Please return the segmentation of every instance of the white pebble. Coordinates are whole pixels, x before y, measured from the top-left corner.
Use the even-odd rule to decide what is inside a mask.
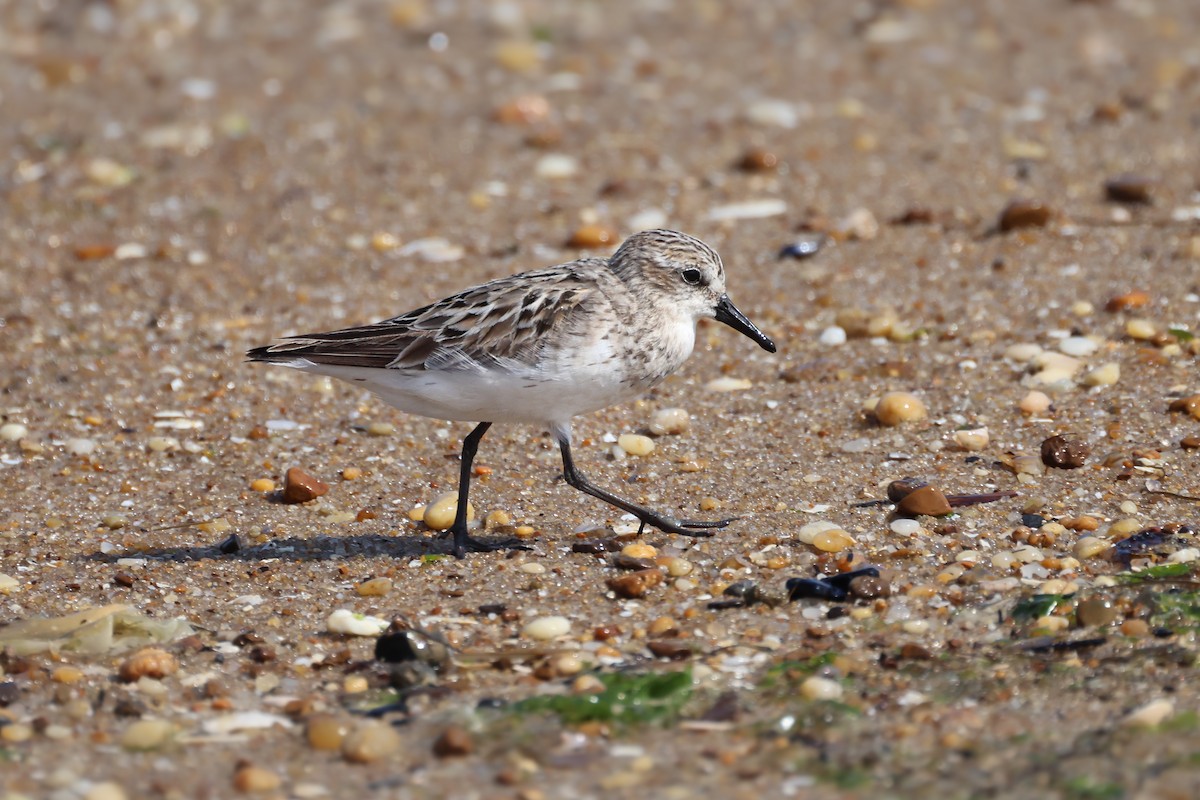
[[[1147,340],[1152,338],[1157,334],[1157,329],[1153,322],[1143,319],[1132,319],[1127,321],[1125,329],[1128,336],[1133,339],[1138,340]]]
[[[1005,358],[1018,363],[1025,363],[1030,361],[1043,352],[1043,348],[1035,343],[1020,343],[1009,346],[1004,353]]]
[[[787,213],[787,205],[785,201],[778,199],[761,199],[712,207],[707,214],[707,219],[714,222],[764,218],[781,215]]]
[[[647,436],[636,434],[623,434],[618,439],[618,445],[626,454],[637,456],[645,456],[650,454],[655,448],[655,444],[654,440]]]
[[[330,614],[326,622],[327,629],[330,633],[360,636],[377,636],[383,633],[389,626],[389,621],[380,618],[354,612],[348,609],[337,609]]]
[[[21,584],[18,580],[11,576],[0,572],[0,595],[10,595],[20,590]]]
[[[842,697],[843,691],[842,685],[835,680],[818,676],[811,676],[802,682],[800,689],[801,695],[807,699],[814,700],[836,700]]]
[[[705,385],[705,389],[712,392],[726,392],[746,390],[752,388],[753,384],[750,380],[730,377],[722,377],[710,381]]]
[[[1189,547],[1180,549],[1171,554],[1167,560],[1171,563],[1189,563],[1200,560],[1200,549],[1193,547]]]
[[[92,454],[96,449],[96,443],[93,439],[87,438],[70,438],[64,443],[64,447],[67,452],[73,455],[84,456]]]
[[[798,124],[800,117],[799,111],[795,105],[785,100],[766,98],[762,98],[754,101],[746,108],[745,117],[754,124],[775,126],[788,129],[795,128]]]
[[[819,343],[826,346],[836,346],[844,344],[847,340],[847,335],[844,329],[836,325],[825,328],[821,333],[819,337]]]
[[[797,532],[797,538],[805,544],[812,544],[818,534],[828,530],[840,529],[840,526],[832,522],[824,520],[816,520],[808,523],[802,526]]]
[[[686,409],[680,408],[665,408],[658,410],[653,414],[649,424],[650,431],[656,435],[678,434],[687,430],[690,423],[690,418]]]
[[[630,233],[667,227],[668,219],[666,212],[658,208],[650,208],[637,211],[626,220],[626,226]]]
[[[899,518],[892,521],[889,525],[889,529],[894,533],[907,536],[911,535],[915,535],[921,531],[921,525],[917,520],[909,518]]]
[[[1090,355],[1098,349],[1099,343],[1095,340],[1091,338],[1083,336],[1072,336],[1064,339],[1059,343],[1058,349],[1063,353],[1069,356],[1076,357],[1082,357]]]
[[[1151,728],[1159,726],[1174,714],[1175,707],[1173,701],[1166,698],[1159,698],[1143,705],[1127,714],[1120,722],[1124,727]]]
[[[1120,378],[1120,367],[1118,363],[1114,362],[1109,362],[1087,373],[1082,379],[1082,383],[1087,386],[1107,386],[1116,384]]]
[[[460,245],[454,244],[442,237],[431,237],[414,240],[395,251],[401,256],[416,255],[428,262],[435,263],[442,263],[455,261],[461,258],[466,250]]]
[[[574,176],[578,171],[578,161],[573,157],[565,154],[553,153],[544,156],[537,161],[535,168],[535,174],[542,178],[561,179]]]
[[[545,574],[547,570],[546,566],[538,562],[528,562],[520,565],[519,570],[526,574],[536,575]]]
[[[24,438],[28,435],[28,429],[25,425],[18,423],[6,423],[0,427],[0,439],[7,441],[17,441]]]
[[[985,426],[977,429],[954,431],[953,438],[958,447],[966,451],[980,451],[984,449],[988,446],[990,439],[989,431]]]
[[[541,641],[548,641],[565,635],[570,632],[571,622],[564,616],[545,616],[533,620],[524,626],[521,631],[522,635],[528,638]]]
[[[1036,390],[1031,390],[1022,399],[1019,403],[1019,407],[1022,412],[1029,416],[1033,416],[1044,413],[1051,407],[1051,400],[1049,396],[1043,392]]]

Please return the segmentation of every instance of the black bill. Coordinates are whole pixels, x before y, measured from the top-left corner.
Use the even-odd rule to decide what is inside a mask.
[[[765,350],[772,353],[776,352],[776,344],[747,318],[741,311],[737,309],[726,295],[722,295],[715,309],[715,319],[742,333],[756,342]]]

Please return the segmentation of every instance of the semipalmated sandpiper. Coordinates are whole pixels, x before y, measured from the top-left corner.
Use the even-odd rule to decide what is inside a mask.
[[[497,547],[468,536],[467,505],[472,464],[481,439],[494,422],[530,423],[548,427],[560,445],[565,479],[570,485],[633,515],[642,523],[669,532],[705,537],[731,521],[681,521],[626,501],[591,483],[574,465],[571,449],[571,418],[640,396],[681,366],[693,350],[697,320],[712,317],[749,337],[771,353],[776,344],[735,307],[726,294],[722,260],[712,248],[692,236],[670,230],[650,230],[633,235],[609,258],[586,258],[485,283],[406,314],[371,325],[290,337],[278,343],[249,350],[248,359],[335,377],[362,386],[402,411],[427,417],[480,423],[463,440],[453,550],[460,559],[469,550],[489,550]]]

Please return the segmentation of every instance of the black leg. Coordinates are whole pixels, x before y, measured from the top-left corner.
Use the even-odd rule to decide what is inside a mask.
[[[590,482],[575,466],[571,452],[569,439],[564,436],[558,436],[563,461],[564,477],[568,484],[585,493],[604,501],[633,515],[641,522],[639,535],[647,524],[662,531],[697,537],[705,537],[713,535],[711,529],[722,528],[728,525],[734,518],[712,521],[700,521],[680,520],[658,514],[650,510],[620,498]]]
[[[514,540],[507,540],[493,544],[482,542],[469,536],[467,530],[467,510],[472,467],[480,442],[493,423],[483,421],[464,438],[461,457],[458,497],[455,520],[448,533],[453,535],[453,555],[460,559],[465,558],[467,551],[485,552],[506,548],[527,549]]]

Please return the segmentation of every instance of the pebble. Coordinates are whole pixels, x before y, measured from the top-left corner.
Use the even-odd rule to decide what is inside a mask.
[[[819,336],[818,340],[821,345],[826,346],[839,346],[845,344],[847,340],[847,332],[842,328],[836,325],[825,328]]]
[[[1121,720],[1121,725],[1125,727],[1144,728],[1153,728],[1158,726],[1174,715],[1175,705],[1172,700],[1165,698],[1160,698],[1149,702],[1130,712]]]
[[[616,243],[620,233],[610,226],[596,223],[582,225],[573,232],[567,242],[568,247],[584,248],[586,249],[607,247]]]
[[[746,390],[752,388],[753,384],[750,380],[731,377],[723,377],[712,380],[705,384],[705,390],[712,392],[728,392]]]
[[[880,397],[873,410],[874,416],[879,423],[888,427],[896,426],[906,422],[924,419],[927,415],[925,404],[916,396],[908,392],[898,391],[886,393]]]
[[[578,160],[571,156],[559,153],[553,153],[542,156],[535,165],[535,173],[539,178],[556,179],[563,179],[572,177],[578,173],[579,167]]]
[[[153,452],[169,452],[178,451],[181,446],[179,439],[174,437],[154,436],[147,441],[147,448]]]
[[[55,668],[51,675],[52,682],[68,685],[77,683],[84,678],[84,673],[77,667],[66,665]]]
[[[0,595],[8,596],[20,590],[21,584],[16,578],[4,573],[0,573]]]
[[[1058,348],[1062,353],[1074,357],[1085,357],[1094,353],[1099,347],[1099,343],[1095,340],[1089,337],[1083,336],[1070,336],[1061,341]]]
[[[1126,335],[1133,339],[1143,341],[1155,338],[1158,332],[1157,326],[1149,320],[1138,318],[1127,320],[1125,327]]]
[[[0,741],[11,744],[27,741],[32,737],[34,732],[31,726],[23,723],[11,722],[0,727]]]
[[[985,427],[974,429],[960,430],[954,431],[953,438],[955,443],[960,449],[971,452],[976,452],[984,450],[988,445],[990,441],[989,430]]]
[[[147,751],[157,749],[173,738],[176,731],[175,725],[165,720],[157,719],[142,719],[132,723],[120,737],[120,745],[127,750],[138,751]]]
[[[827,520],[817,520],[805,524],[798,530],[796,535],[799,540],[806,544],[813,544],[817,536],[821,533],[828,530],[840,530],[840,526]]]
[[[235,771],[233,779],[233,786],[236,791],[244,793],[255,793],[275,791],[282,785],[282,777],[277,773],[268,769],[250,764],[246,764],[240,767]]]
[[[350,730],[349,722],[332,714],[326,713],[315,713],[308,718],[305,725],[306,731],[306,738],[310,747],[320,750],[331,751],[337,751],[341,749],[345,738]]]
[[[538,562],[527,562],[522,564],[518,567],[519,571],[525,574],[536,575],[541,575],[547,573],[548,571],[547,567],[543,564]]]
[[[919,521],[909,518],[898,518],[889,523],[889,529],[894,533],[907,536],[915,535],[922,531],[922,527]]]
[[[308,502],[327,493],[329,489],[329,485],[298,467],[292,467],[287,470],[283,492],[283,498],[285,502],[295,504]]]
[[[943,516],[951,513],[952,509],[944,493],[932,486],[924,486],[907,493],[897,504],[897,511],[907,514],[916,515]]]
[[[401,256],[407,256],[416,255],[426,262],[435,263],[447,263],[462,259],[466,249],[461,245],[453,243],[442,237],[426,237],[412,241],[395,251]],[[368,429],[369,435],[389,435],[395,428],[387,423],[379,423],[380,429],[384,430],[383,425],[391,429],[378,434]]]
[[[363,597],[374,597],[385,596],[393,590],[394,583],[391,578],[383,577],[377,577],[365,581],[359,584],[355,588],[356,594]]]
[[[767,172],[776,170],[780,164],[777,155],[761,147],[749,147],[743,154],[736,164],[739,169],[749,172]]]
[[[651,589],[661,584],[665,578],[661,570],[655,568],[630,572],[619,576],[606,579],[606,586],[621,597],[629,599],[641,598]]]
[[[781,215],[787,212],[787,203],[781,199],[759,199],[711,207],[706,216],[707,220],[716,222],[766,218]]]
[[[539,641],[549,641],[568,634],[571,628],[571,622],[566,617],[554,615],[535,618],[524,626],[521,631],[521,635],[527,638]]]
[[[1041,346],[1034,343],[1019,343],[1010,346],[1004,351],[1004,358],[1020,363],[1028,363],[1045,351]]]
[[[121,680],[127,682],[135,682],[144,677],[159,679],[172,675],[178,670],[179,666],[177,659],[171,654],[159,648],[143,648],[130,656],[119,667],[118,674]]]
[[[1106,311],[1111,312],[1117,312],[1132,309],[1141,308],[1149,304],[1151,299],[1147,292],[1139,290],[1135,290],[1118,295],[1113,296],[1106,302],[1105,307]]]
[[[813,537],[812,545],[823,552],[840,552],[853,546],[856,542],[849,533],[839,528],[831,528],[818,533]]]
[[[1024,475],[1035,476],[1045,474],[1046,466],[1042,461],[1040,457],[1031,455],[1020,455],[1012,458],[1011,467],[1014,473],[1018,475]]]
[[[682,408],[665,408],[657,410],[652,416],[649,425],[649,429],[653,434],[658,436],[679,434],[685,432],[690,424],[689,412]]]
[[[1031,390],[1022,398],[1018,405],[1020,410],[1027,416],[1035,416],[1040,415],[1048,411],[1051,406],[1051,400],[1049,396],[1043,392],[1036,390]]]
[[[1168,411],[1176,413],[1186,413],[1193,418],[1200,420],[1200,394],[1194,394],[1189,396],[1175,399],[1168,405]]]
[[[360,479],[364,473],[362,469],[357,467],[346,467],[341,472],[342,479],[348,481],[352,481]]]
[[[387,422],[373,422],[368,425],[366,429],[367,434],[371,436],[379,437],[392,436],[395,432],[395,426]]]
[[[843,694],[843,687],[838,681],[818,676],[811,676],[803,681],[800,686],[800,692],[803,697],[810,700],[839,700]]]
[[[679,578],[691,574],[694,569],[694,565],[686,559],[678,557],[674,557],[667,560],[665,565],[668,573],[671,577]]]
[[[458,497],[457,492],[448,492],[439,496],[425,507],[421,519],[428,528],[439,531],[448,529],[453,525],[457,511]],[[474,508],[469,501],[467,507],[467,518],[469,522],[474,519]]]
[[[260,478],[253,480],[250,484],[250,490],[261,493],[272,492],[276,487],[276,485],[274,481],[268,478]]]
[[[785,100],[769,98],[761,98],[750,103],[745,110],[745,118],[753,124],[791,129],[798,125],[800,118],[799,109],[792,103]]]
[[[348,609],[337,609],[330,614],[326,621],[326,628],[330,633],[359,636],[378,636],[388,628],[390,622],[380,618],[355,612]]]
[[[654,559],[658,554],[657,549],[650,545],[642,542],[632,542],[621,549],[620,554],[631,558],[644,559]]]
[[[647,627],[647,633],[652,636],[660,636],[670,631],[678,630],[678,623],[675,619],[666,616],[662,616],[653,620]]]
[[[878,236],[880,226],[876,218],[870,210],[861,207],[852,211],[844,217],[833,224],[830,232],[836,239],[849,240],[870,241]]]
[[[68,453],[78,456],[86,456],[94,453],[97,447],[95,440],[88,438],[69,438],[64,444],[64,448]]]
[[[105,781],[92,784],[82,796],[83,800],[127,800],[128,795],[124,789],[120,784],[113,781]]]
[[[1152,202],[1152,190],[1155,184],[1153,180],[1144,176],[1126,173],[1115,176],[1106,180],[1104,184],[1105,197],[1110,201],[1129,204],[1148,204]]]
[[[446,728],[435,740],[432,748],[434,755],[439,758],[461,757],[471,754],[474,750],[474,742],[468,731],[462,727],[453,725]]]
[[[29,430],[25,425],[18,423],[6,423],[0,427],[0,439],[7,441],[18,441],[28,436]]]
[[[1087,443],[1079,440],[1070,440],[1060,434],[1046,439],[1041,443],[1040,450],[1041,459],[1046,466],[1061,469],[1076,469],[1084,465],[1090,452],[1090,448]]]
[[[1120,378],[1120,367],[1118,363],[1114,362],[1109,362],[1083,375],[1081,383],[1086,386],[1107,386],[1116,384]]]
[[[637,456],[645,456],[650,454],[655,448],[655,444],[654,440],[647,436],[636,434],[622,434],[618,439],[617,445],[627,454]]]
[[[346,735],[342,743],[341,753],[347,762],[364,764],[377,762],[394,755],[401,750],[403,742],[401,736],[389,723],[379,720],[370,720],[363,723]]]
[[[1003,232],[1029,227],[1044,227],[1053,215],[1050,207],[1038,201],[1024,200],[1013,200],[1001,212],[998,222],[999,230]]]
[[[1077,618],[1080,625],[1087,627],[1098,627],[1108,625],[1117,618],[1119,612],[1110,599],[1095,597],[1080,601],[1076,609]]]

